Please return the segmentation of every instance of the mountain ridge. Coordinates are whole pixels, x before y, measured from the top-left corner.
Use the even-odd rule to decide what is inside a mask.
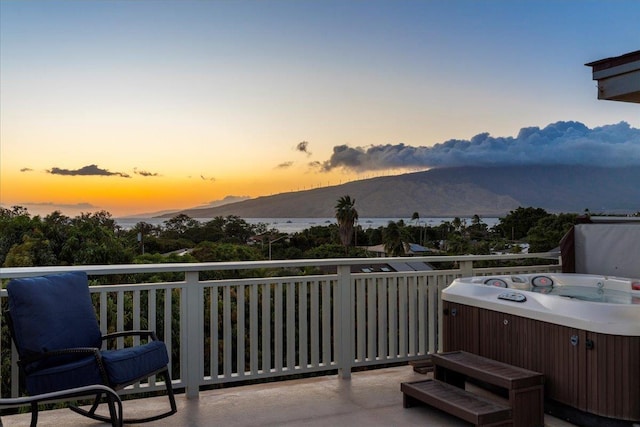
[[[432,169],[427,171],[359,180],[328,187],[270,195],[215,207],[187,209],[159,216],[168,218],[182,213],[195,218],[212,218],[218,216],[236,215],[244,218],[275,217],[331,217],[335,215],[334,207],[338,197],[349,195],[356,200],[356,208],[362,217],[409,217],[416,211],[422,216],[501,216],[520,206],[530,206],[542,208],[551,212],[582,212],[586,209],[596,212],[621,213],[632,213],[640,210],[640,166],[614,167],[602,167],[571,165],[556,166],[530,165],[526,166],[460,167]]]

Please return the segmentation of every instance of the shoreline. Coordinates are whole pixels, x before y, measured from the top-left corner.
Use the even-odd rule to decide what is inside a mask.
[[[326,226],[337,223],[335,218],[240,218],[248,223],[254,225],[261,223],[266,224],[269,229],[274,228],[283,233],[291,233],[300,232],[314,226]],[[416,225],[416,221],[409,218],[362,218],[356,223],[364,229],[386,227],[390,221],[397,222],[401,220],[408,225]],[[149,218],[139,217],[131,217],[113,218],[119,226],[125,229],[132,229],[138,222],[143,222],[157,226],[163,224],[170,219],[153,217]],[[451,222],[456,217],[426,217],[418,219],[418,225],[423,226],[437,226],[447,221]],[[481,222],[491,228],[499,222],[499,218],[495,217],[481,218]],[[214,218],[192,218],[204,224]],[[470,226],[472,217],[458,217]]]

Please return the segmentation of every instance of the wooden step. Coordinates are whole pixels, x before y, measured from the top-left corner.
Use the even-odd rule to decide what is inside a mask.
[[[497,424],[511,420],[512,412],[509,406],[490,400],[449,384],[436,380],[426,380],[422,381],[400,383],[403,394],[403,406],[407,408],[421,402],[439,409],[478,426]]]
[[[446,353],[432,354],[431,359],[434,364],[434,378],[460,388],[464,388],[467,381],[473,382],[488,390],[507,397],[512,413],[511,421],[515,427],[540,427],[544,425],[544,375],[539,373],[497,361],[474,354],[462,351],[455,351]]]
[[[433,362],[429,356],[428,358],[417,360],[410,361],[409,363],[413,368],[414,371],[422,374],[426,374],[430,372],[433,372],[434,368]]]
[[[510,390],[539,386],[544,385],[544,378],[543,374],[507,364],[490,359],[474,354],[462,351],[444,353],[430,355],[436,370],[437,375],[440,367],[463,375],[472,378]]]

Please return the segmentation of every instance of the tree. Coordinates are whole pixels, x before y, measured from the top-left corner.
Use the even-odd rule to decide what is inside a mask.
[[[417,211],[413,213],[411,219],[413,221],[415,221],[415,225],[418,225],[420,220],[420,216],[418,212]]]
[[[527,237],[530,245],[529,252],[542,252],[549,251],[559,246],[560,241],[576,222],[577,214],[568,214],[562,213],[555,215],[550,215],[539,220],[535,226],[530,229]]]
[[[241,244],[206,242],[201,242],[192,250],[191,254],[197,261],[202,262],[240,261],[249,261],[260,260],[262,257],[258,250],[258,249]]]
[[[243,219],[234,215],[230,215],[225,218],[224,233],[224,241],[230,243],[245,244],[254,233],[254,227],[249,224]]]
[[[471,225],[467,227],[467,231],[469,234],[469,238],[473,240],[478,240],[485,239],[488,235],[488,228],[486,224],[482,222],[481,218],[476,214],[472,216]]]
[[[464,220],[459,217],[454,217],[454,218],[451,223],[455,230],[457,232],[461,234],[465,229],[466,227],[466,220]]]
[[[348,247],[351,243],[353,235],[354,225],[358,218],[358,213],[354,206],[356,200],[347,195],[338,199],[335,209],[335,213],[339,229],[339,236],[341,241],[345,248],[345,253],[347,253]]]
[[[62,214],[60,211],[55,211],[43,218],[42,225],[43,234],[45,235],[54,254],[58,254],[60,253],[65,242],[68,238],[71,225],[71,218]]]
[[[40,221],[40,217],[31,218],[26,208],[19,206],[14,206],[11,210],[0,207],[0,266],[4,265],[7,255],[13,246],[22,244],[26,235],[31,235],[34,229],[38,228]]]
[[[422,230],[420,227],[420,216],[418,212],[417,211],[412,214],[411,220],[416,222],[414,224],[417,229],[418,227],[419,232],[419,235],[417,240],[421,245],[424,244],[424,240],[422,234]]]
[[[386,253],[391,256],[401,256],[405,254],[405,250],[403,240],[403,231],[401,227],[396,222],[390,221],[387,227],[383,231],[382,235],[384,248]]]
[[[500,222],[494,228],[505,238],[513,240],[517,240],[525,238],[532,227],[541,219],[549,215],[544,209],[529,207],[528,208],[518,207],[515,211],[511,211],[508,215],[500,219]]]
[[[163,237],[177,238],[180,237],[189,237],[184,235],[190,230],[199,227],[200,223],[196,220],[192,218],[185,214],[179,214],[164,222],[165,233],[164,233]]]
[[[457,233],[451,233],[446,242],[446,248],[447,254],[452,255],[459,255],[468,254],[471,252],[470,247],[470,242],[465,238],[461,235]]]
[[[118,227],[107,211],[101,211],[92,214],[84,213],[70,220],[66,235],[66,239],[60,250],[58,257],[60,263],[70,265],[109,264],[121,264],[130,263],[133,258],[133,254],[126,250],[122,240],[115,235]]]
[[[340,245],[328,243],[311,248],[303,253],[304,258],[314,259],[333,258],[339,258],[343,256],[348,257],[367,257],[365,251],[359,248],[350,247],[346,247],[346,252],[342,249]]]
[[[57,259],[50,246],[50,242],[40,236],[37,237],[24,235],[23,243],[12,246],[6,256],[4,264],[5,267],[25,267],[34,266],[57,265]]]

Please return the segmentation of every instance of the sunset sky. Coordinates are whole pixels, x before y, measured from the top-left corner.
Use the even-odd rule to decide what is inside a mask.
[[[613,153],[608,160],[640,162],[640,105],[597,100],[596,85],[585,63],[640,49],[640,4],[637,0],[533,1],[430,0],[340,1],[207,1],[203,0],[75,1],[0,1],[0,205],[6,208],[20,204],[36,215],[58,210],[68,215],[107,209],[114,217],[207,205],[228,197],[253,197],[339,184],[352,180],[482,160],[477,154],[452,157],[440,155],[454,146],[512,147],[511,141],[533,141],[530,135],[581,135],[566,154],[575,153],[574,162],[595,161],[575,147],[590,147],[593,159],[600,152]],[[503,160],[532,157],[538,150],[515,152],[510,148],[501,151]],[[616,149],[598,143],[612,134]],[[558,122],[580,122],[574,125],[552,125]]]

